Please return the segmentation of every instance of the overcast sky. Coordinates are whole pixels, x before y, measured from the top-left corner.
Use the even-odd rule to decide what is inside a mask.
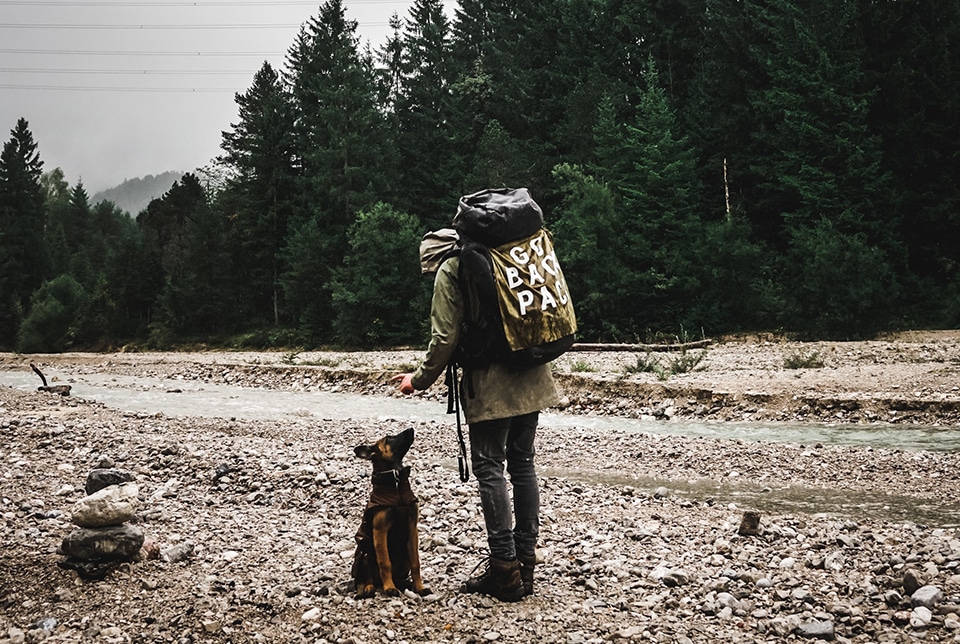
[[[5,143],[20,116],[28,121],[46,172],[60,166],[72,188],[81,179],[89,195],[128,179],[171,170],[190,171],[208,164],[220,152],[221,133],[238,119],[234,93],[246,91],[265,59],[279,71],[302,23],[318,13],[321,1],[295,0],[0,0],[0,137]],[[395,13],[405,19],[414,0],[343,0],[348,19],[357,20],[360,39],[378,48],[387,38],[389,17]]]

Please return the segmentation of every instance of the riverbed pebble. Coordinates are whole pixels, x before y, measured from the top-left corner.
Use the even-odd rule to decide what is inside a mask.
[[[920,606],[932,609],[936,607],[944,598],[944,594],[937,586],[931,585],[926,585],[916,590],[911,596],[911,602],[913,606]]]

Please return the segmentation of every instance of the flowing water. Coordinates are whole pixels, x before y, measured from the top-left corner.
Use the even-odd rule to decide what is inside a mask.
[[[452,422],[444,404],[415,398],[392,398],[343,393],[282,391],[157,378],[93,374],[71,377],[64,381],[72,385],[72,395],[126,411],[164,414],[173,417],[196,416],[264,420],[312,417],[324,419],[407,419],[413,421]],[[667,486],[673,493],[696,499],[754,507],[769,512],[800,512],[909,521],[930,525],[960,526],[960,505],[953,499],[934,504],[918,503],[915,498],[789,486],[782,489],[714,481],[687,482],[647,479],[606,472],[542,468],[542,474],[575,480],[629,485],[643,489]],[[905,450],[960,451],[960,429],[922,426],[704,422],[658,421],[602,416],[581,416],[547,413],[541,415],[541,425],[548,427],[574,427],[604,432],[636,432],[756,441],[865,446]],[[33,392],[38,384],[34,373],[0,371],[0,385]]]

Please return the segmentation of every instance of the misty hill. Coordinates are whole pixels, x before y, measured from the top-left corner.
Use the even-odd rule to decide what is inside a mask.
[[[169,171],[156,175],[150,175],[140,178],[127,179],[118,186],[99,192],[93,195],[89,202],[94,204],[107,199],[134,217],[144,209],[152,199],[160,197],[170,189],[174,183],[178,181],[184,176],[183,172]]]

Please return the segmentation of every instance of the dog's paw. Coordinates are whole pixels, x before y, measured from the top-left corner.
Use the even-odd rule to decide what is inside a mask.
[[[432,591],[427,587],[422,587],[418,590],[415,590],[416,593],[421,596],[424,597],[432,594]]]
[[[383,594],[389,596],[399,596],[400,592],[399,588],[393,587],[383,587]]]
[[[374,585],[370,584],[365,584],[358,587],[355,594],[355,599],[364,599],[372,597],[375,595],[376,589]]]

